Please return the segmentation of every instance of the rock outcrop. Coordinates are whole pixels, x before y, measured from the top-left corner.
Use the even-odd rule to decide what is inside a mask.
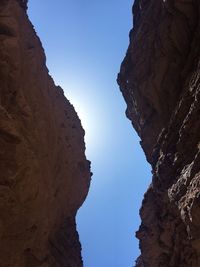
[[[76,212],[87,196],[90,180],[90,162],[86,160],[85,154],[84,133],[79,119],[73,107],[63,95],[63,91],[59,86],[55,86],[46,66],[44,52],[40,41],[26,15],[27,1],[17,0],[0,0],[0,7],[0,141],[0,267],[82,267],[81,250],[75,220]]]
[[[200,261],[200,18],[200,2],[195,0],[136,0],[133,7],[134,26],[130,33],[130,44],[125,58],[122,63],[120,72],[118,76],[118,82],[123,95],[127,103],[127,115],[141,139],[141,144],[148,160],[152,167],[152,183],[145,194],[140,213],[142,221],[140,228],[136,235],[140,242],[141,255],[136,262],[136,267],[200,267]]]

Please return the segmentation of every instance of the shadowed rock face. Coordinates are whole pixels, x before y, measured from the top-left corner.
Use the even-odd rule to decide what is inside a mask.
[[[152,166],[153,180],[145,195],[140,212],[142,221],[139,231],[135,234],[140,241],[141,256],[136,261],[136,267],[174,267],[178,266],[185,267],[200,267],[200,22],[199,18],[200,12],[200,2],[193,0],[167,0],[163,1],[147,0],[136,0],[133,7],[134,27],[130,33],[130,44],[125,58],[122,64],[118,79],[121,91],[127,103],[127,115],[141,138],[141,144],[145,152],[147,159]]]
[[[0,267],[82,267],[81,248],[75,222],[75,214],[87,196],[90,180],[90,164],[85,157],[84,131],[81,126],[80,121],[73,107],[64,96],[61,88],[55,85],[48,72],[45,62],[45,56],[40,41],[26,15],[27,1],[11,0],[0,0],[0,135]]]

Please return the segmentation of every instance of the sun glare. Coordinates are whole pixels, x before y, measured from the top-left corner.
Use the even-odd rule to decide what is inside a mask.
[[[94,126],[95,124],[93,120],[94,120],[93,116],[87,108],[82,101],[78,101],[73,99],[72,103],[81,121],[82,127],[83,127],[85,131],[85,135],[86,143],[91,142],[91,141],[94,137],[95,128]]]
[[[96,102],[95,106],[92,101],[85,96],[79,94],[74,90],[70,90],[72,91],[67,91],[66,95],[67,97],[73,105],[81,121],[82,126],[85,131],[86,152],[90,154],[93,153],[96,149],[96,151],[102,149],[105,142],[103,130],[104,129],[102,120],[100,119],[104,117],[99,113],[103,112],[100,108]]]

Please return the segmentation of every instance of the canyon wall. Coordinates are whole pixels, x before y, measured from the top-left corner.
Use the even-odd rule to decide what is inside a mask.
[[[86,160],[85,154],[84,133],[79,119],[73,107],[65,97],[61,88],[55,85],[48,73],[45,56],[42,46],[26,14],[27,1],[17,0],[0,0],[0,7],[0,141],[0,267],[79,267],[83,265],[81,257],[81,248],[76,227],[75,218],[77,210],[82,204],[88,192],[90,181],[90,162]]]
[[[127,104],[127,116],[131,121],[141,139],[141,145],[148,161],[152,167],[152,182],[144,196],[140,213],[142,223],[136,235],[140,242],[141,255],[136,262],[136,267],[200,267],[200,261],[200,18],[200,2],[193,0],[135,0],[133,8],[133,28],[130,32],[130,44],[125,58],[122,63],[118,79],[121,91]]]

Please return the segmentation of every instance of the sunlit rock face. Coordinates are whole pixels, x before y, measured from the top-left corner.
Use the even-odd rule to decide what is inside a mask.
[[[135,234],[140,241],[141,254],[136,263],[136,267],[179,267],[196,267],[200,266],[200,19],[200,2],[193,0],[161,0],[157,1],[153,0],[144,1],[136,0],[133,7],[134,26],[130,33],[130,44],[125,58],[121,66],[118,82],[122,93],[127,103],[127,115],[141,138],[141,144],[152,167],[153,178],[150,186],[145,195],[140,212],[142,221],[139,231]]]
[[[90,164],[86,159],[85,155],[84,132],[79,119],[73,107],[64,96],[61,88],[55,85],[48,72],[45,62],[45,55],[39,39],[27,17],[26,10],[27,1],[11,0],[0,0],[0,135],[0,267],[82,267],[81,248],[75,223],[75,214],[87,195],[90,181]]]

